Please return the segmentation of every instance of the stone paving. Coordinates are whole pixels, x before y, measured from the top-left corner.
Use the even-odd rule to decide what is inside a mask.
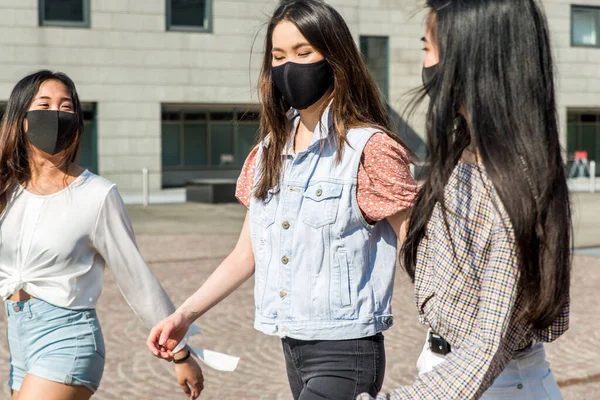
[[[142,253],[175,302],[179,304],[195,291],[235,245],[245,210],[236,205],[211,206],[201,205],[183,205],[179,207],[171,206],[131,207],[131,213]],[[198,321],[205,334],[191,341],[195,345],[240,356],[241,360],[238,370],[232,373],[217,372],[204,367],[206,387],[201,397],[207,399],[290,399],[279,339],[261,334],[252,328],[253,316],[252,279]],[[145,342],[147,332],[124,301],[108,271],[103,294],[99,302],[98,311],[107,345],[107,362],[101,387],[94,399],[104,400],[147,399],[185,399],[176,382],[171,364],[154,358],[146,351]],[[575,256],[573,271],[571,330],[555,343],[548,345],[547,350],[555,376],[561,384],[565,399],[600,399],[600,317],[597,289],[600,285],[600,257]],[[395,281],[394,311],[399,323],[386,334],[387,372],[385,382],[386,389],[411,382],[416,373],[415,363],[423,343],[425,330],[418,322],[412,294],[412,285],[400,270]],[[6,337],[0,334],[0,381],[6,382],[9,370]],[[7,318],[0,312],[0,332],[5,332]],[[9,398],[8,388],[4,383],[0,391],[0,399]],[[595,232],[588,226],[586,232]],[[600,241],[599,229],[595,231]]]

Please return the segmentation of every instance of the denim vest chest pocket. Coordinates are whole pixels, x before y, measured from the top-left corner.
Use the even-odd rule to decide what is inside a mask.
[[[336,220],[341,195],[343,188],[342,184],[327,182],[319,182],[309,185],[303,195],[303,203],[301,207],[300,216],[304,223],[314,228],[317,228],[334,223]]]

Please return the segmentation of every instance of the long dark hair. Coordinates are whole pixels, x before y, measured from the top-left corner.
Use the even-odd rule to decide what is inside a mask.
[[[525,311],[516,317],[538,329],[546,328],[556,319],[568,298],[570,279],[571,224],[569,198],[559,140],[550,39],[545,16],[539,4],[534,0],[426,0],[431,12],[429,26],[436,34],[440,60],[437,74],[429,88],[433,96],[427,115],[427,131],[430,169],[414,206],[403,251],[404,267],[414,281],[417,251],[436,202],[444,206],[443,195],[445,186],[463,151],[470,145],[477,149],[486,171],[510,219],[515,234],[520,274],[519,286]],[[468,118],[457,116],[459,110]]]
[[[63,73],[46,70],[42,70],[25,77],[17,83],[10,95],[2,122],[0,134],[0,216],[7,207],[9,193],[16,184],[25,183],[30,179],[31,175],[29,152],[29,145],[26,138],[23,123],[31,104],[43,83],[50,80],[61,81],[67,88],[71,97],[76,120],[77,132],[72,141],[65,150],[58,154],[59,166],[63,170],[76,160],[79,148],[80,140],[84,130],[83,113],[75,85],[71,79]]]
[[[382,100],[381,94],[364,61],[342,16],[331,6],[320,0],[284,0],[279,3],[268,24],[265,41],[265,50],[259,82],[258,89],[262,107],[260,129],[260,141],[269,138],[268,146],[263,153],[259,169],[260,175],[258,186],[255,192],[256,197],[264,199],[270,189],[274,188],[279,182],[282,166],[281,154],[288,139],[290,126],[285,113],[289,108],[272,81],[272,37],[275,27],[282,21],[286,20],[292,22],[312,46],[323,55],[333,69],[334,81],[333,90],[325,106],[333,99],[332,110],[334,128],[337,133],[336,141],[337,149],[336,159],[340,160],[346,140],[346,133],[350,128],[363,127],[375,127],[386,133],[401,143],[399,138],[392,131],[387,110]]]

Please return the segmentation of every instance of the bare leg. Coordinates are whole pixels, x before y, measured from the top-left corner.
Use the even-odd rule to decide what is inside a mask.
[[[62,384],[44,379],[33,375],[25,375],[25,377],[19,392],[14,392],[12,400],[36,400],[40,399],[51,400],[89,400],[93,393],[87,388],[83,386],[74,386]],[[15,396],[17,394],[17,399]]]

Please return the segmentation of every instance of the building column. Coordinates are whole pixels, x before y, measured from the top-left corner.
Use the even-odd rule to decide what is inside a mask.
[[[156,191],[161,189],[161,106],[159,102],[118,102],[104,101],[98,103],[97,115],[99,172],[102,176],[117,184],[122,193],[139,193],[142,189],[142,168],[148,168],[150,181],[150,191]]]

